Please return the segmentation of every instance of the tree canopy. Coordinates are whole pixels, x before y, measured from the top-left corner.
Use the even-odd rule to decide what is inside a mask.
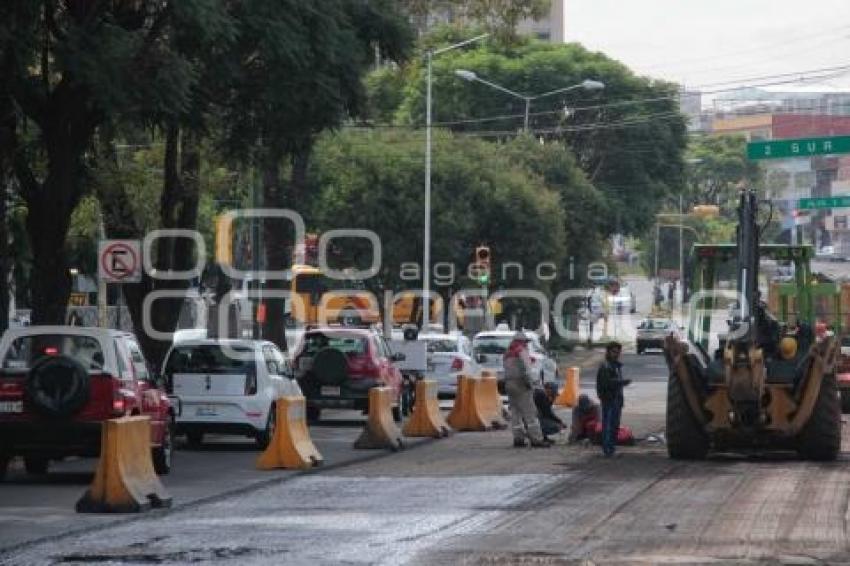
[[[604,90],[588,91],[579,88],[530,101],[530,130],[536,137],[562,141],[569,146],[590,181],[605,194],[607,213],[598,219],[608,232],[639,233],[651,224],[654,212],[666,196],[679,193],[684,183],[683,149],[686,142],[685,120],[678,110],[676,86],[634,75],[628,68],[602,54],[591,52],[576,44],[559,45],[527,40],[511,45],[484,43],[470,49],[447,52],[434,59],[433,83],[435,124],[460,132],[468,132],[492,140],[512,138],[523,126],[526,101],[477,82],[467,82],[455,74],[457,70],[471,71],[481,78],[509,89],[523,96],[534,96],[578,84],[587,79],[604,82]],[[374,109],[374,116],[392,116],[393,123],[420,126],[424,122],[425,84],[423,63],[414,58],[409,66],[390,72],[385,70],[369,79],[374,104],[395,105]],[[436,34],[445,43],[466,33],[445,29]],[[404,84],[404,95],[399,98],[388,94],[401,80]]]

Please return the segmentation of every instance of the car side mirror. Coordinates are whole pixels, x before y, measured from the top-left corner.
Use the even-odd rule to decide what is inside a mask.
[[[405,361],[407,356],[403,353],[395,353],[390,356],[391,361],[396,362]]]
[[[483,363],[486,359],[484,354],[480,353],[479,353],[475,355],[475,359],[477,363]]]

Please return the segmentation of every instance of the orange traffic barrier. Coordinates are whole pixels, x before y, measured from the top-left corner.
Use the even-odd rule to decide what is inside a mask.
[[[482,372],[482,375],[477,386],[480,391],[478,397],[479,401],[485,421],[492,427],[496,429],[502,429],[507,428],[507,423],[503,415],[503,407],[501,398],[498,391],[498,381],[496,376],[490,372]]]
[[[458,376],[458,386],[455,400],[452,410],[447,418],[448,424],[457,431],[485,431],[490,427],[481,406],[481,390],[479,378],[467,376]]]
[[[276,425],[271,439],[267,448],[258,458],[256,464],[257,468],[263,470],[280,468],[289,469],[306,469],[323,464],[323,459],[310,437],[306,422],[306,403],[303,395],[277,398],[275,409],[276,413]]]
[[[448,436],[450,429],[440,411],[438,397],[438,383],[434,380],[421,380],[416,383],[415,401],[412,414],[403,428],[403,435],[411,437],[431,437],[438,438]]]
[[[366,426],[361,434],[354,444],[355,448],[371,449],[384,448],[395,451],[404,447],[400,432],[393,419],[392,414],[391,401],[392,389],[385,387],[374,387],[369,390],[369,398],[368,417]]]
[[[76,511],[82,513],[129,513],[145,511],[153,507],[170,507],[172,499],[161,483],[154,470],[151,451],[151,437],[149,417],[135,416],[112,419],[104,422],[101,428],[101,449],[100,458],[92,484],[76,505]]]
[[[570,367],[566,369],[566,377],[564,387],[555,400],[553,404],[557,406],[562,406],[571,408],[576,406],[578,402],[579,392],[579,388],[580,368],[576,367]]]

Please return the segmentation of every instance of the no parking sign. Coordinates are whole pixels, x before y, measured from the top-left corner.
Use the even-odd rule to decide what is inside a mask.
[[[141,269],[142,265],[139,240],[104,240],[99,242],[98,265],[98,275],[101,280],[110,283],[135,283],[141,281]]]

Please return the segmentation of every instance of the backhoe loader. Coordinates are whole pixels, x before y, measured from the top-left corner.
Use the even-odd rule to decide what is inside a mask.
[[[696,245],[694,249],[695,262],[689,334],[686,339],[671,335],[665,340],[665,356],[669,370],[666,421],[668,455],[675,459],[702,459],[711,451],[796,450],[802,457],[814,460],[834,460],[839,453],[841,438],[841,411],[834,369],[838,348],[834,337],[816,338],[813,331],[815,320],[812,299],[810,261],[814,252],[810,246],[780,245],[759,245],[761,227],[758,222],[758,200],[754,190],[741,191],[736,244]],[[786,320],[776,320],[759,294],[759,271],[762,258],[795,265],[796,312]],[[734,262],[737,285],[728,315],[726,332],[712,332],[711,316],[703,315],[718,309],[723,293],[715,288],[723,261]],[[718,346],[712,353],[706,350],[714,342]]]

